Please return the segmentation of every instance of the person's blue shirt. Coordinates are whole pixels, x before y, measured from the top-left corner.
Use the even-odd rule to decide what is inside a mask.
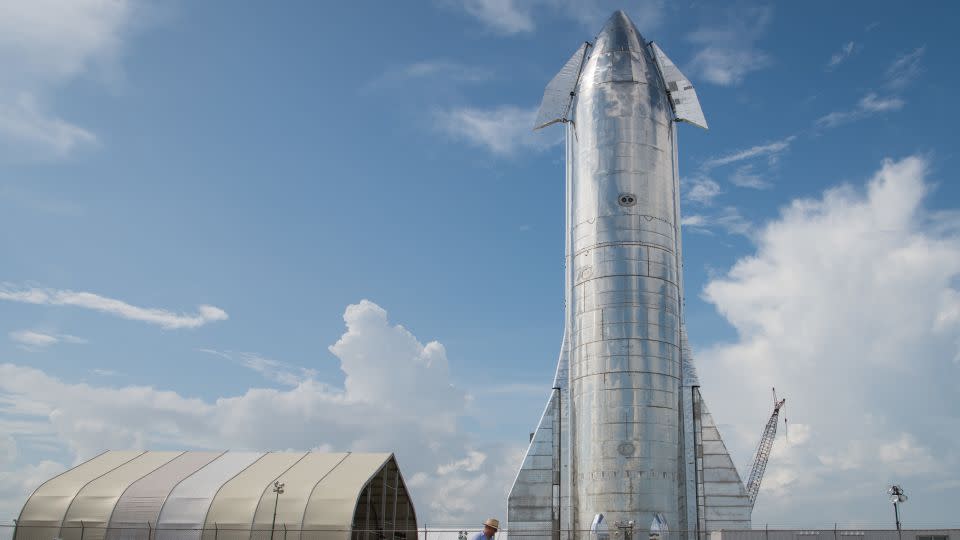
[[[481,531],[470,537],[470,540],[493,540],[493,536],[489,537],[487,536]]]

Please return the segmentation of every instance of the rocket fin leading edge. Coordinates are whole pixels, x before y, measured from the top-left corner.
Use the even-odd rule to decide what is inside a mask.
[[[650,44],[668,92],[674,111],[677,120],[684,121],[704,129],[709,129],[693,85],[655,42]]]
[[[566,122],[568,117],[582,69],[587,57],[591,45],[585,41],[575,52],[545,88],[543,98],[535,120],[533,129],[537,130],[559,122]]]
[[[568,439],[567,430],[568,390],[569,350],[565,332],[552,391],[536,430],[533,434],[508,498],[507,520],[511,539],[520,538],[524,540],[558,540],[562,525],[561,510],[563,502],[569,500],[568,490],[561,490],[561,482],[567,478],[561,447]],[[565,512],[564,518],[569,519],[569,512]]]
[[[698,492],[702,501],[700,518],[702,526],[700,530],[713,531],[724,529],[750,529],[753,506],[744,485],[723,441],[719,431],[698,389],[694,391],[694,410],[699,412],[699,421],[697,453],[700,484]]]
[[[726,529],[749,529],[751,525],[752,505],[745,487],[722,438],[718,428],[699,390],[700,386],[690,346],[687,339],[685,325],[681,325],[681,347],[683,399],[682,403],[684,434],[683,470],[686,489],[685,506],[689,529],[702,532]]]

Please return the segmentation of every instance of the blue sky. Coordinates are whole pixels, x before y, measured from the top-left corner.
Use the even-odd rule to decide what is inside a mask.
[[[899,481],[912,497],[903,514],[907,523],[945,524],[960,493],[958,346],[960,342],[960,189],[957,185],[956,7],[944,4],[686,3],[537,0],[439,0],[414,3],[143,3],[130,0],[49,1],[0,4],[0,419],[0,520],[12,518],[37,482],[105,447],[396,450],[420,511],[431,522],[457,524],[503,513],[503,499],[551,382],[562,331],[563,173],[560,130],[528,131],[544,86],[582,40],[590,39],[613,9],[625,8],[647,39],[657,41],[697,87],[711,130],[680,129],[687,320],[707,397],[743,475],[770,408],[769,386],[787,395],[791,440],[779,440],[754,517],[755,525],[889,524],[886,482]]]

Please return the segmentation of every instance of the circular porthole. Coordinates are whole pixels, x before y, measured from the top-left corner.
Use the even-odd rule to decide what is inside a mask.
[[[623,456],[628,457],[634,455],[636,451],[635,445],[630,442],[623,442],[618,445],[618,452]]]
[[[637,199],[635,195],[627,193],[621,193],[618,198],[618,205],[625,207],[633,206],[637,203]]]

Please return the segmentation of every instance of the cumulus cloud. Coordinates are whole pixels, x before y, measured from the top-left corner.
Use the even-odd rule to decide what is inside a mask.
[[[880,522],[888,510],[875,503],[890,482],[910,484],[914,496],[949,500],[959,498],[960,444],[960,394],[956,392],[959,320],[951,315],[959,310],[957,284],[960,273],[960,238],[955,227],[937,227],[923,203],[931,188],[928,161],[920,155],[896,161],[886,160],[864,187],[845,185],[831,189],[818,198],[796,200],[782,210],[779,217],[754,231],[755,253],[736,262],[727,272],[707,282],[702,294],[736,330],[736,340],[707,347],[698,356],[704,395],[718,421],[733,423],[726,435],[739,464],[747,464],[770,410],[769,389],[774,386],[788,398],[786,414],[804,426],[801,437],[793,426],[790,444],[778,440],[754,517],[754,523],[796,523],[798,516],[826,516]],[[842,503],[845,515],[837,516],[835,507]],[[924,519],[918,507],[914,519]]]
[[[48,433],[76,459],[87,459],[105,448],[142,448],[161,447],[254,449],[265,450],[280,448],[370,451],[394,451],[413,488],[421,519],[474,523],[488,513],[500,513],[515,462],[507,462],[506,456],[514,457],[515,448],[475,439],[458,422],[465,413],[468,395],[452,385],[445,348],[438,341],[423,343],[402,326],[391,323],[382,307],[366,300],[345,308],[346,331],[329,350],[338,358],[343,375],[343,385],[323,383],[310,376],[295,381],[276,378],[288,388],[251,388],[243,393],[207,401],[148,386],[109,386],[65,381],[33,367],[0,363],[0,419],[4,432],[16,439]],[[42,479],[46,472],[21,482],[0,500],[0,510],[11,516],[27,490]],[[265,371],[275,370],[277,365],[266,363]],[[230,358],[243,361],[244,357],[231,353]],[[460,491],[455,486],[471,486]]]
[[[438,130],[448,135],[485,149],[498,156],[513,156],[522,151],[542,151],[559,144],[562,139],[562,130],[532,132],[537,109],[533,108],[528,109],[510,105],[505,105],[487,109],[464,107],[435,112],[435,125]]]
[[[772,8],[758,6],[747,8],[727,8],[720,16],[712,17],[710,22],[687,36],[688,40],[700,48],[688,65],[688,70],[693,78],[699,78],[721,86],[732,86],[740,84],[749,73],[768,67],[773,63],[769,55],[755,46],[764,33],[772,17]]]
[[[106,77],[115,68],[125,34],[129,27],[134,9],[131,2],[126,0],[38,0],[27,2],[0,2],[0,65],[5,66],[0,76],[0,140],[19,155],[56,158],[66,156],[78,148],[96,143],[97,136],[87,129],[61,118],[48,108],[49,96],[59,87],[76,78],[87,75]]]
[[[196,328],[212,322],[225,320],[229,317],[226,312],[220,308],[209,305],[200,305],[195,314],[177,313],[162,309],[138,307],[117,299],[102,296],[95,293],[32,287],[20,287],[3,282],[0,286],[0,300],[39,305],[73,306],[107,313],[127,319],[139,321],[160,326],[167,329]]]

